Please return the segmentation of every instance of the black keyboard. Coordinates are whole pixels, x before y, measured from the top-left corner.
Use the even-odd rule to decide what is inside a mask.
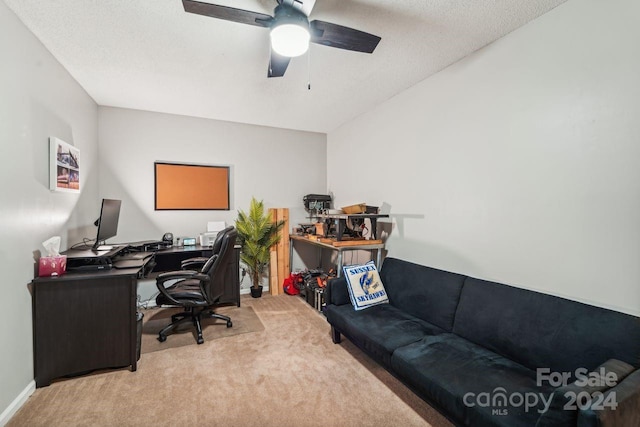
[[[127,246],[129,250],[151,251],[155,251],[171,246],[172,243],[158,240],[146,240],[148,241],[143,241],[128,243]]]
[[[143,260],[148,258],[154,255],[154,252],[148,252],[144,251],[146,252],[130,252],[119,255],[115,258],[117,261],[128,260]]]
[[[146,241],[131,242],[126,244],[127,246],[136,247],[149,245],[160,244],[164,242],[157,240],[144,240]]]

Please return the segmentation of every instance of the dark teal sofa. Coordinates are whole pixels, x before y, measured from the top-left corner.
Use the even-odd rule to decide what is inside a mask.
[[[325,313],[335,343],[340,343],[342,334],[383,366],[454,423],[465,426],[640,426],[640,318],[622,313],[512,286],[486,281],[387,257],[379,273],[389,298],[389,303],[357,311],[351,306],[345,278],[330,280],[325,293],[326,304]]]

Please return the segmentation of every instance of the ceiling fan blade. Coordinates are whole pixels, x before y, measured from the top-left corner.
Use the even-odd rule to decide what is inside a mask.
[[[269,15],[230,7],[190,0],[182,0],[185,11],[191,13],[202,15],[215,18],[246,24],[263,27],[270,27],[273,17]]]
[[[319,20],[310,21],[311,37],[311,42],[327,46],[366,53],[372,53],[377,46],[381,38],[377,36],[361,31]]]
[[[280,55],[275,52],[272,49],[269,63],[268,74],[268,78],[275,77],[282,77],[285,73],[288,66],[291,58]]]

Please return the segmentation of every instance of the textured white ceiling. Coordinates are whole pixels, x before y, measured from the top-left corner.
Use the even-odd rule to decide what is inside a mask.
[[[186,13],[180,0],[3,0],[100,105],[138,109],[309,131],[328,132],[453,63],[552,9],[567,0],[413,0],[395,1],[373,0],[317,0],[310,17],[372,33],[383,38],[372,55],[312,44],[308,54],[292,59],[284,77],[268,79],[269,35],[267,29]],[[276,4],[276,0],[202,0],[271,15]],[[311,90],[306,89],[310,78]]]

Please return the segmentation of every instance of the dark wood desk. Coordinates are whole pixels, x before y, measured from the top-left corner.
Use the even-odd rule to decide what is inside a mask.
[[[34,372],[36,387],[48,386],[53,379],[65,376],[76,375],[98,369],[130,366],[132,372],[137,369],[137,304],[137,281],[142,268],[114,269],[91,272],[69,272],[59,277],[36,278],[32,281],[34,340]]]
[[[55,378],[78,375],[99,369],[129,367],[134,372],[137,368],[138,342],[137,319],[137,281],[146,275],[150,262],[156,262],[153,272],[180,270],[180,261],[190,258],[211,255],[211,247],[175,247],[156,252],[154,257],[132,263],[140,265],[133,268],[115,268],[90,271],[69,271],[62,276],[37,278],[32,281],[33,324],[34,334],[34,372],[36,387],[48,386]],[[230,278],[225,285],[225,292],[220,302],[240,305],[239,257],[240,247],[236,246],[227,273]],[[127,265],[116,261],[113,265]]]

